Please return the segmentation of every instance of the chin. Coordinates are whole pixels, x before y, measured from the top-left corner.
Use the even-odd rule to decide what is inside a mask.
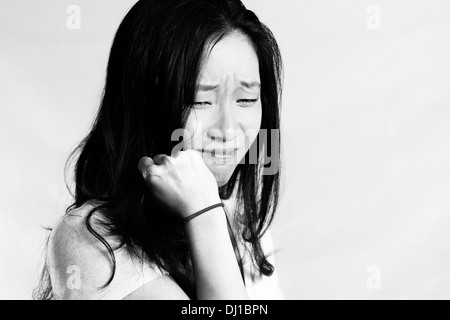
[[[237,166],[235,165],[226,165],[220,166],[212,165],[207,167],[210,169],[214,176],[216,180],[218,187],[221,187],[227,184],[231,177],[234,171]]]

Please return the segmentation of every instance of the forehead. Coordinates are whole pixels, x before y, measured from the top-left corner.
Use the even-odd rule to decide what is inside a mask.
[[[258,82],[260,78],[259,75],[259,65],[256,52],[250,39],[242,34],[234,33],[224,37],[212,47],[208,47],[207,54],[204,58],[199,76],[200,82],[213,83],[223,83],[224,81],[231,80],[237,82],[245,81],[250,82]]]

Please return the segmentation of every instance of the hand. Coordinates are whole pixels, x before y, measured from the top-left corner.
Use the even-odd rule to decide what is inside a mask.
[[[181,151],[172,156],[158,154],[152,158],[148,157],[142,157],[138,163],[138,167],[145,180],[148,189],[153,196],[182,218],[184,218],[210,205],[221,202],[218,191],[218,186],[214,176],[205,163],[199,152],[190,149],[185,151]]]

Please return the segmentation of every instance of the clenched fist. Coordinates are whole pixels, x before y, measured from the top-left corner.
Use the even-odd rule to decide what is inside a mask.
[[[154,156],[153,159],[149,157],[142,157],[138,163],[138,167],[152,196],[168,207],[170,211],[175,212],[179,217],[184,218],[208,206],[221,202],[218,191],[218,185],[213,174],[206,165],[200,153],[190,149],[185,151],[181,151],[172,156],[161,154]]]

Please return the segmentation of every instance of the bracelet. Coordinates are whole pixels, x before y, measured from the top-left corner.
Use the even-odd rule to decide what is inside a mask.
[[[190,215],[184,219],[184,223],[182,224],[185,224],[191,220],[192,219],[208,211],[217,207],[224,207],[224,205],[222,202],[210,206],[195,213],[191,215]]]

